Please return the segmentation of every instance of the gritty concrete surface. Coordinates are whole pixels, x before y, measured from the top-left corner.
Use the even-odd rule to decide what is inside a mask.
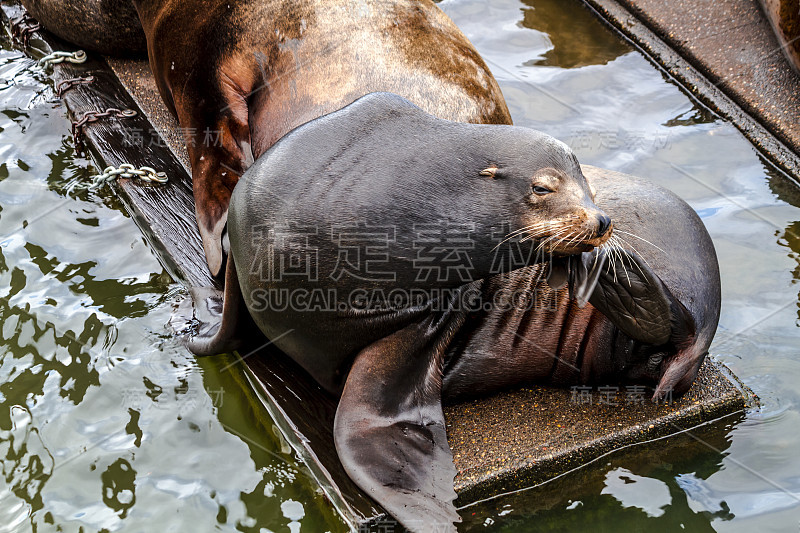
[[[583,0],[663,67],[699,99],[733,122],[767,157],[794,177],[800,180],[800,79],[787,60],[765,14],[755,0]]]
[[[445,408],[449,440],[458,472],[455,482],[460,506],[505,491],[535,485],[571,470],[611,451],[682,431],[726,415],[740,412],[756,402],[752,394],[722,365],[707,359],[695,384],[683,398],[670,404],[656,405],[621,386],[614,397],[597,389],[590,391],[591,403],[577,390],[542,387],[527,388]],[[166,143],[182,161],[186,162],[186,150],[176,122],[163,105],[145,61],[109,60],[111,66],[158,131],[163,132]]]
[[[707,359],[688,393],[676,401],[656,404],[634,389],[626,386],[561,389],[546,387],[527,388],[445,408],[448,436],[458,473],[455,483],[461,505],[503,492],[539,484],[587,463],[612,451],[676,433],[742,410],[756,404],[752,392],[740,384],[727,368],[712,359]]]

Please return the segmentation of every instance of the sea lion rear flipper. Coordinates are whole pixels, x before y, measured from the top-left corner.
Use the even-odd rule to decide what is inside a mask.
[[[602,257],[610,252],[601,249],[582,255],[570,269],[570,288],[573,283],[585,288],[589,279],[596,279],[591,285],[588,301],[608,318],[624,333],[637,341],[655,346],[669,345],[664,352],[654,352],[652,356],[667,356],[662,366],[660,358],[650,361],[661,366],[660,375],[653,398],[662,398],[669,392],[679,396],[688,390],[705,356],[704,350],[698,350],[695,344],[695,321],[689,312],[645,261],[635,253],[622,250],[613,257]]]
[[[348,476],[408,529],[415,532],[426,531],[456,532],[453,522],[461,521],[453,504],[456,494],[453,488],[453,480],[456,473],[446,435],[441,399],[443,343],[441,337],[453,328],[432,315],[366,347],[358,354],[350,371],[335,417],[334,438],[338,454]]]
[[[590,253],[583,253],[570,272],[570,286],[579,285],[588,295],[588,301],[606,316],[622,331],[635,340],[654,345],[662,345],[671,339],[673,318],[672,307],[676,302],[671,293],[652,269],[635,253],[623,251],[611,257],[605,250],[600,249]]]
[[[196,355],[213,355],[230,352],[240,347],[242,340],[237,334],[243,305],[235,267],[233,257],[229,256],[227,261],[225,275],[225,287],[224,292],[212,287],[195,287],[190,290],[194,306],[194,320],[198,323],[197,332],[187,340],[187,347]]]

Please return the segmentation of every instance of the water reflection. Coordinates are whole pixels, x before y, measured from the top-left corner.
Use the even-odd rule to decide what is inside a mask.
[[[768,184],[771,191],[781,200],[796,207],[800,207],[800,187],[784,174],[772,168],[766,161],[764,164],[767,172]],[[782,246],[788,249],[788,257],[794,259],[797,263],[792,271],[793,277],[796,282],[800,281],[800,219],[790,223],[784,230],[779,232],[778,237],[778,243]],[[798,320],[798,325],[800,325],[800,294],[798,294],[798,308],[797,312]]]
[[[693,104],[693,108],[691,110],[682,112],[675,117],[665,121],[663,125],[667,127],[689,126],[693,126],[701,124],[709,124],[718,121],[719,117],[712,111],[697,104]]]
[[[461,509],[465,520],[465,531],[576,531],[587,529],[600,532],[609,531],[714,531],[710,524],[713,519],[732,517],[694,509],[682,486],[688,474],[701,481],[709,478],[722,469],[731,440],[727,434],[739,418],[733,417],[693,432],[693,436],[683,435],[637,447],[607,457],[587,467],[535,488],[522,491]]]
[[[551,66],[567,69],[595,65],[604,65],[622,55],[631,51],[631,47],[611,33],[595,15],[579,2],[566,2],[562,0],[523,0],[523,17],[520,23],[523,27],[542,32],[547,35],[551,47],[540,57],[523,63],[528,66]]]
[[[246,400],[248,392],[232,375],[212,365],[204,369],[164,328],[179,289],[164,271],[114,195],[108,192],[67,194],[68,185],[95,172],[88,161],[75,155],[63,107],[48,103],[52,90],[28,70],[33,62],[4,45],[0,52],[0,112],[0,288],[0,498],[0,531],[198,531],[259,531],[301,526],[310,530],[343,530],[343,525],[289,449],[282,451],[261,407]],[[302,502],[303,516],[290,504],[287,516],[281,509],[286,502]]]

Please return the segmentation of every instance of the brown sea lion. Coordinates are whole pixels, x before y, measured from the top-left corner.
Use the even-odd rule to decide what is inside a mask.
[[[772,26],[781,48],[787,60],[796,73],[800,74],[800,0],[758,0],[762,8]]]
[[[431,0],[353,0],[332,2],[320,0],[134,0],[147,38],[150,63],[161,94],[184,128],[192,171],[197,218],[211,272],[217,275],[223,263],[221,242],[230,195],[241,173],[270,146],[295,127],[343,107],[369,92],[388,91],[401,95],[438,117],[459,121],[481,123],[510,123],[510,117],[498,86],[479,54],[454,24]]]
[[[228,219],[230,244],[225,295],[209,289],[193,294],[203,324],[188,346],[198,354],[220,353],[235,346],[238,313],[249,313],[263,333],[332,392],[341,395],[333,433],[339,457],[351,478],[411,531],[450,531],[458,517],[452,504],[454,471],[440,403],[532,382],[570,384],[634,382],[655,387],[654,397],[683,393],[691,384],[710,344],[719,317],[719,273],[711,240],[694,211],[669,192],[634,178],[594,171],[596,200],[574,155],[564,144],[533,130],[508,126],[455,123],[435,118],[395,94],[374,94],[295,129],[271,148],[244,174],[233,195]],[[566,283],[570,291],[552,290]]]
[[[145,37],[135,7],[130,0],[20,0],[28,13],[36,19],[49,31],[59,37],[84,49],[104,54],[128,56],[145,54],[147,49]]]

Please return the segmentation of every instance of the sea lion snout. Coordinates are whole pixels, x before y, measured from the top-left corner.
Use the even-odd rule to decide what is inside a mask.
[[[588,249],[583,251],[591,251],[591,248],[596,248],[601,246],[607,242],[611,237],[614,230],[614,226],[612,218],[600,207],[595,204],[591,196],[587,195],[584,200],[579,217],[580,221],[579,225],[583,236],[582,242]]]
[[[597,216],[597,225],[596,238],[604,237],[611,227],[611,220],[609,216],[603,213]]]
[[[528,238],[537,240],[541,250],[547,253],[555,253],[559,255],[569,255],[590,251],[594,248],[601,246],[610,238],[613,231],[612,218],[594,203],[591,190],[583,175],[570,169],[568,161],[563,164],[542,168],[534,172],[527,180],[527,190],[522,227],[529,228],[526,232]],[[494,178],[509,176],[513,173],[507,170],[490,168],[482,171],[482,175],[487,175],[491,169]]]

